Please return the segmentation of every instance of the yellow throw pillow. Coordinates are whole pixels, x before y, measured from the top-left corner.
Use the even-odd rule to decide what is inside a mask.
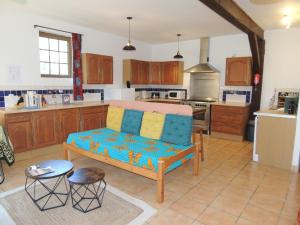
[[[141,128],[140,135],[141,136],[153,139],[160,139],[163,129],[164,126],[165,116],[164,114],[148,112],[144,112]]]
[[[106,123],[106,127],[113,130],[120,132],[122,124],[123,117],[124,111],[124,109],[119,107],[117,107],[109,106],[108,109]]]

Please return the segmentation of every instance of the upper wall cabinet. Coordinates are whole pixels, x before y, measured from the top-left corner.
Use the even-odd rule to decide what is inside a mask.
[[[113,57],[111,56],[106,56],[88,53],[83,53],[82,56],[83,78],[85,84],[113,84]]]
[[[162,63],[160,62],[150,62],[149,67],[149,84],[161,84],[162,68]]]
[[[250,57],[236,57],[232,58],[227,58],[226,61],[226,72],[225,85],[230,86],[251,86],[252,82],[252,58]]]
[[[125,84],[128,80],[133,84],[158,84],[177,85],[183,83],[183,62],[178,61],[160,62],[149,62],[130,59],[123,60],[123,80]]]
[[[128,81],[129,81],[133,84],[147,84],[149,79],[149,62],[146,61],[134,60],[133,59],[123,60],[123,79],[125,84],[127,80]]]
[[[163,75],[162,73],[161,83],[163,84],[174,85],[183,84],[183,62],[179,61],[170,61],[168,62],[162,62],[162,67]]]

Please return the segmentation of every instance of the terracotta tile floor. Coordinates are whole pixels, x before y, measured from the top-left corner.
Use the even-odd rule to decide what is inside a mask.
[[[205,137],[205,162],[201,163],[199,177],[192,176],[192,164],[188,163],[166,175],[166,186],[165,200],[164,204],[158,204],[155,199],[156,185],[154,181],[84,157],[74,156],[75,167],[98,166],[104,169],[106,173],[106,179],[109,184],[131,195],[146,201],[158,210],[157,214],[148,221],[148,225],[168,224],[177,225],[234,225],[295,225],[297,212],[300,206],[300,176],[296,173],[258,164],[251,161],[252,149],[251,143],[245,142],[235,142]],[[3,165],[7,176],[5,183],[0,186],[0,191],[6,191],[24,184],[24,168],[41,160],[62,158],[61,145],[54,146],[16,155],[17,162],[11,167]]]

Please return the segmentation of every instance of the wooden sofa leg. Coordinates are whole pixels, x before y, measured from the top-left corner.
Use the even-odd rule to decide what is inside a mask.
[[[204,148],[203,135],[203,131],[201,128],[200,133],[200,147],[201,157],[201,161],[204,161]]]
[[[63,143],[64,158],[66,160],[72,161],[71,160],[71,153],[69,149],[68,148],[66,143]]]
[[[164,161],[160,161],[158,162],[157,183],[157,200],[160,204],[161,203],[164,201]]]
[[[195,151],[193,163],[193,172],[194,176],[198,176],[199,174],[199,161],[200,163],[199,159],[200,155],[199,157],[199,144],[196,144],[195,149]]]

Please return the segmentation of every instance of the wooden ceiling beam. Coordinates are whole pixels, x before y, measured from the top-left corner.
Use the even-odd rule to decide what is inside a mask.
[[[262,87],[263,71],[264,59],[265,49],[264,30],[255,23],[237,4],[232,0],[198,0],[214,11],[233,25],[248,35],[248,38],[252,55],[252,59],[253,63],[252,68],[253,80],[256,73],[260,74],[260,81],[257,86],[253,86],[252,91],[252,98],[250,108],[250,118],[253,120],[254,116],[253,112],[258,111],[260,107]]]
[[[264,30],[258,25],[253,21],[251,17],[247,15],[247,13],[240,8],[233,0],[198,0],[214,11],[229,22],[235,26],[239,29],[248,34],[253,33],[259,37],[263,39],[264,37]]]

